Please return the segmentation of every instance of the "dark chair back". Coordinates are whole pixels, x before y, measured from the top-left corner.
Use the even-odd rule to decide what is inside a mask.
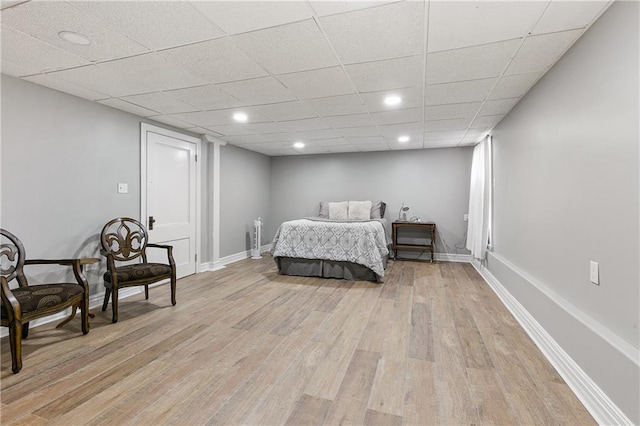
[[[133,218],[121,217],[109,221],[103,228],[101,235],[101,244],[104,251],[113,255],[114,260],[121,261],[130,261],[142,256],[143,263],[147,263],[146,254],[146,247],[149,239],[147,231],[143,224]]]
[[[21,287],[25,287],[29,285],[23,272],[23,268],[26,257],[25,250],[20,240],[14,235],[8,231],[0,228],[0,276],[6,277],[7,282],[11,282],[13,279],[17,279],[18,285]]]

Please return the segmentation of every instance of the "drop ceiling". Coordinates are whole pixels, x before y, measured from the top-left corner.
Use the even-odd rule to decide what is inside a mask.
[[[489,132],[610,5],[610,1],[299,1],[2,1],[1,22],[2,48],[2,73],[199,134],[207,134],[235,145],[271,156],[471,146]],[[88,45],[72,44],[58,36],[63,30],[78,33],[90,40]],[[390,95],[401,96],[401,104],[387,107],[383,100]],[[233,113],[246,112],[248,122],[234,122]],[[292,148],[295,141],[305,142],[305,148]],[[409,142],[398,143],[399,136],[409,136]]]

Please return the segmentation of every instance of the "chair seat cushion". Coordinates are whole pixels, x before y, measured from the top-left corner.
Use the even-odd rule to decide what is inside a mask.
[[[66,302],[79,295],[84,293],[83,288],[77,284],[72,284],[57,284],[35,285],[27,287],[16,288],[11,290],[18,301],[23,315],[48,307],[54,306]],[[3,319],[8,317],[7,313],[3,304],[0,304],[1,316]]]
[[[156,278],[163,278],[170,277],[172,272],[170,265],[155,263],[144,263],[117,267],[116,270],[118,284],[122,284],[135,281],[143,281],[148,280],[152,281]],[[109,287],[112,281],[111,271],[107,271],[104,276],[105,285]]]

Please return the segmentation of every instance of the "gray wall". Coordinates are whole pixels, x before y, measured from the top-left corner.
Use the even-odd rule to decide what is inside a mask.
[[[269,157],[261,154],[231,145],[225,145],[220,148],[220,158],[221,162],[220,179],[221,186],[220,193],[220,221],[221,225],[220,236],[220,256],[223,257],[251,250],[254,219],[261,217],[264,224],[268,223],[270,198],[270,178],[271,166]],[[268,243],[271,239],[263,231],[263,245]]]
[[[594,25],[494,130],[494,253],[489,255],[488,267],[579,364],[627,414],[636,423],[640,422],[638,385],[640,378],[637,365],[639,300],[639,135],[638,128],[639,106],[639,61],[638,2],[615,2]],[[600,263],[600,286],[590,284],[589,277],[589,260]],[[620,352],[625,351],[636,357],[635,364]]]
[[[2,75],[2,182],[1,186],[2,206],[2,226],[17,235],[25,245],[29,258],[64,258],[81,255],[98,257],[99,233],[103,224],[114,217],[124,215],[139,217],[140,198],[140,126],[138,117],[85,100]],[[91,267],[89,275],[92,293],[103,290],[99,268]],[[36,281],[51,275],[48,268],[28,267],[29,276]],[[129,194],[116,194],[117,182],[128,182]],[[53,275],[63,275],[66,268],[58,268]]]
[[[365,200],[382,201],[387,203],[387,218],[391,221],[398,218],[398,210],[404,201],[410,206],[408,216],[419,216],[423,220],[436,222],[438,234],[436,252],[456,253],[456,244],[462,248],[466,227],[463,217],[468,209],[470,169],[472,148],[453,148],[424,150],[276,157],[271,158],[271,217],[268,228],[268,234],[271,239],[280,223],[287,220],[308,216],[317,216],[319,201]]]

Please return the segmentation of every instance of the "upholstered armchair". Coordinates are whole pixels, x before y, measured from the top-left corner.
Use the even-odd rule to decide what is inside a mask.
[[[83,265],[100,261],[97,259],[26,260],[25,250],[20,240],[10,232],[0,228],[0,279],[2,304],[0,305],[1,311],[1,325],[9,328],[9,337],[12,360],[12,372],[17,373],[22,369],[22,339],[28,337],[30,321],[57,313],[72,307],[72,315],[60,324],[58,328],[69,322],[74,317],[78,306],[81,312],[82,333],[86,335],[89,331],[89,321],[88,284],[83,272]],[[72,267],[76,283],[62,283],[29,285],[23,270],[24,265],[58,264]],[[11,283],[15,280],[17,287],[11,288]]]
[[[107,259],[107,271],[104,275],[105,295],[102,310],[106,311],[110,296],[112,300],[112,322],[116,323],[118,319],[118,292],[120,288],[135,286],[145,286],[145,299],[149,298],[149,285],[166,279],[170,280],[172,305],[176,305],[176,268],[172,252],[173,246],[154,244],[148,243],[149,237],[146,228],[137,220],[130,218],[123,217],[111,220],[104,227],[101,234],[102,253]],[[152,263],[147,260],[146,248],[158,248],[167,250],[167,263]],[[117,266],[117,262],[128,262]],[[139,263],[130,263],[138,259]]]

